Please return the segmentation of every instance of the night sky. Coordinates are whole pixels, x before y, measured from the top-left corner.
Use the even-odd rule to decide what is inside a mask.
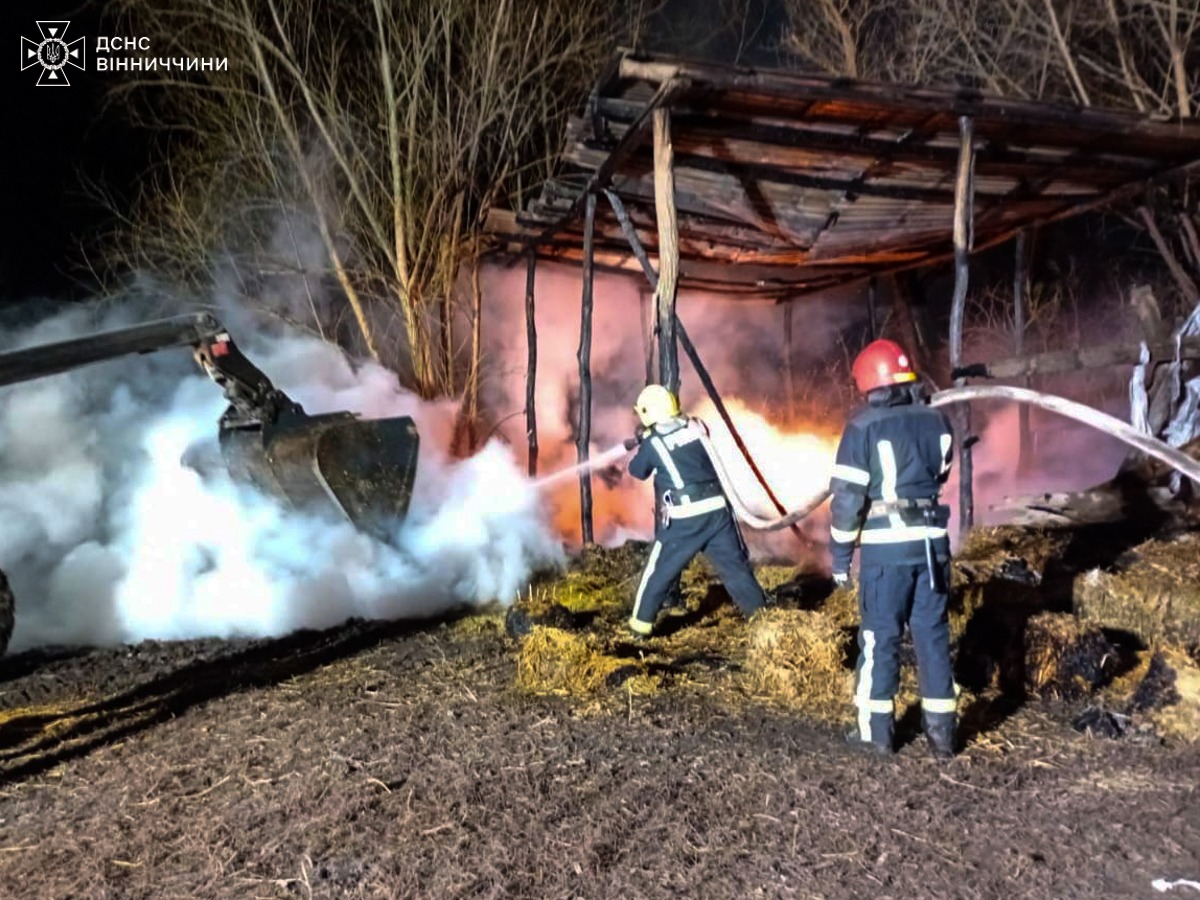
[[[87,273],[81,269],[79,244],[104,225],[106,212],[82,193],[81,174],[126,198],[148,166],[148,137],[126,127],[118,110],[101,113],[100,101],[104,90],[113,86],[122,75],[95,71],[96,37],[116,34],[119,30],[101,23],[105,0],[3,0],[3,33],[10,49],[9,68],[2,78],[5,121],[8,125],[4,196],[6,205],[3,238],[0,242],[0,304],[11,305],[32,297],[81,298],[88,296]],[[66,69],[70,87],[37,87],[40,66],[21,71],[17,61],[23,38],[39,39],[38,20],[68,20],[67,41],[83,36],[86,44],[86,71]],[[669,0],[658,15],[677,24],[669,33],[693,46],[699,35],[717,30],[717,23],[697,13],[710,5],[699,0]],[[757,40],[777,38],[778,17],[765,14],[755,18]],[[733,33],[722,35],[722,42],[738,41]],[[734,48],[708,48],[732,54]],[[770,8],[772,0],[759,0]]]
[[[84,277],[78,269],[78,244],[104,224],[104,211],[82,194],[80,172],[126,194],[146,165],[146,142],[123,125],[118,115],[99,119],[101,91],[113,84],[113,76],[94,72],[95,39],[101,32],[99,6],[53,0],[7,0],[3,5],[3,35],[9,47],[9,68],[3,76],[4,120],[7,124],[3,238],[0,242],[0,302],[10,305],[35,296],[63,298],[86,296],[88,290],[77,283]],[[17,62],[22,37],[39,40],[38,20],[68,20],[66,39],[86,38],[86,70],[67,69],[70,87],[37,87],[40,66],[21,71]]]

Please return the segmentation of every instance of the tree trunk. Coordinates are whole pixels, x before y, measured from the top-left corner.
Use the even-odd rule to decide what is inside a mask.
[[[659,264],[656,307],[659,336],[659,382],[677,394],[679,389],[679,374],[675,327],[675,312],[679,262],[678,235],[670,122],[669,110],[660,108],[653,111],[654,151],[654,172],[656,215],[659,237]]]

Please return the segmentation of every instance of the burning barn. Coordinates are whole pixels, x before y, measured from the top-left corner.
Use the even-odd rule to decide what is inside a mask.
[[[1021,579],[1037,554],[1026,537],[1020,553],[975,541],[958,567],[960,648],[988,630],[992,644],[974,647],[976,690],[1075,685],[1079,668],[1090,690],[1111,680],[1115,650],[1095,627],[1119,627],[1103,616],[1073,630],[1052,616],[1073,611],[1081,584],[1096,584],[1096,566],[1112,568],[1123,547],[1189,521],[1198,419],[1190,388],[1193,318],[1172,324],[1149,287],[1126,287],[1144,340],[1040,351],[1025,347],[1031,238],[1040,227],[1099,210],[1133,206],[1187,302],[1200,296],[1145,198],[1186,182],[1200,163],[1200,124],[1095,109],[994,99],[970,90],[948,91],[876,85],[788,72],[735,68],[627,53],[613,60],[568,128],[559,173],[523,211],[493,213],[487,227],[502,257],[526,261],[526,429],[530,472],[538,467],[536,287],[540,262],[578,264],[583,271],[574,442],[580,463],[591,454],[593,286],[599,273],[620,272],[646,282],[645,381],[680,386],[680,348],[730,439],[728,449],[758,488],[766,510],[814,509],[823,496],[784,501],[740,431],[744,411],[731,412],[704,360],[719,350],[689,332],[688,324],[703,311],[688,298],[706,294],[730,323],[766,302],[779,310],[780,394],[796,393],[792,343],[810,305],[834,293],[842,303],[858,302],[867,340],[888,328],[913,349],[931,380],[948,388],[962,442],[957,504],[962,538],[976,521],[971,399],[1018,398],[1013,463],[1028,466],[1034,447],[1028,402],[1076,418],[1133,446],[1115,481],[1085,490],[1005,499],[1004,512],[1038,528],[1116,525],[1118,536],[1078,538],[1102,549],[1093,555],[1059,546],[1049,576]],[[973,261],[983,250],[1014,245],[1011,352],[1005,359],[966,358],[963,326]],[[1038,379],[1075,372],[1134,365],[1132,425],[1068,402],[1024,391]],[[953,273],[944,355],[925,304],[907,288],[906,273],[950,265]],[[594,540],[593,479],[585,468],[579,476],[579,533],[585,546]],[[1196,250],[1192,220],[1184,215],[1177,229],[1186,254]],[[979,577],[979,546],[989,546],[995,566]],[[1056,668],[1064,657],[1079,661],[1069,673]]]

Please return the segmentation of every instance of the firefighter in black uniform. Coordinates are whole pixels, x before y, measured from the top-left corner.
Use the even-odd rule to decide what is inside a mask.
[[[899,651],[905,624],[909,626],[916,652],[924,731],[934,757],[945,759],[953,756],[956,724],[956,691],[951,668],[947,611],[950,548],[947,531],[949,508],[939,503],[939,492],[952,467],[953,432],[946,416],[931,406],[903,349],[892,341],[878,340],[869,344],[855,360],[852,377],[868,403],[846,425],[837,452],[832,479],[831,531],[834,580],[840,585],[848,585],[855,545],[861,548],[858,590],[860,625],[855,701],[858,725],[851,738],[881,753],[893,753],[894,699],[899,684]]]
[[[674,581],[697,554],[703,551],[742,613],[748,618],[768,601],[750,566],[746,547],[728,504],[710,455],[712,451],[707,427],[699,419],[682,416],[676,395],[660,385],[649,385],[639,395],[634,407],[642,426],[636,438],[637,450],[628,467],[630,474],[642,481],[654,475],[654,489],[663,509],[656,524],[655,540],[639,585],[629,626],[638,636],[652,635],[656,618]]]

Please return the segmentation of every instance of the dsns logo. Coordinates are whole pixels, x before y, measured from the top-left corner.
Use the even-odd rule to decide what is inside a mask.
[[[42,68],[37,82],[37,86],[69,86],[66,70],[66,66],[72,66],[82,71],[85,67],[85,43],[82,37],[68,43],[64,38],[70,21],[37,21],[42,40],[37,41],[21,37],[21,71],[39,64]]]

